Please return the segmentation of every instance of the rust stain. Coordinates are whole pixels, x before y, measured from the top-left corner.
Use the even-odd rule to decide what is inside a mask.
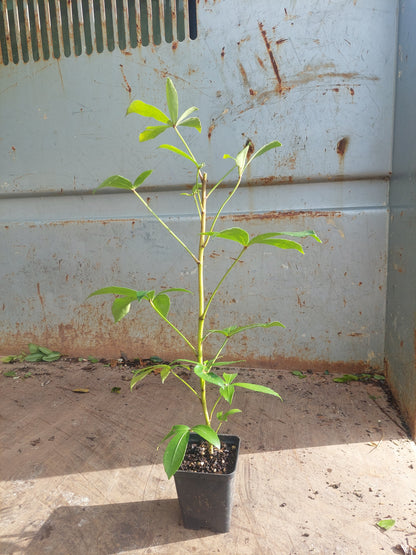
[[[271,63],[274,72],[278,83],[276,90],[280,95],[283,92],[282,83],[278,66],[272,51],[270,43],[268,39],[262,23],[259,21],[258,25],[266,47]]]
[[[277,183],[282,184],[289,183],[293,183],[293,177],[292,175],[284,176],[270,175],[272,176],[268,176],[261,178],[256,178],[255,181],[249,181],[248,185],[254,186],[258,185],[259,186],[265,186]]]
[[[337,87],[336,87],[332,89],[333,91],[338,93],[339,92],[339,88]]]
[[[251,87],[249,90],[249,92],[251,96],[255,96],[257,95],[257,91],[252,89]]]
[[[125,50],[120,51],[126,56],[132,56],[132,52]]]
[[[289,157],[288,161],[288,165],[290,169],[295,170],[296,164],[296,158],[297,156],[295,152],[291,157]]]
[[[225,55],[225,48],[223,45],[221,52],[221,58],[224,59]]]
[[[249,146],[247,153],[247,160],[249,160],[254,152],[255,150],[254,144],[251,139],[248,138],[244,146],[245,147]]]
[[[337,154],[341,156],[342,157],[344,156],[349,143],[349,141],[348,137],[344,137],[338,141],[336,149]]]
[[[351,96],[354,96],[355,92],[353,88],[352,87],[349,89]]]
[[[124,88],[128,93],[130,97],[132,91],[131,87],[128,82],[126,76],[124,72],[124,66],[121,64],[120,63],[121,72],[124,83]]]
[[[44,299],[42,295],[41,296],[40,287],[39,281],[37,284],[37,291],[40,302],[42,309],[43,311],[44,309]]]
[[[289,39],[282,39],[284,38],[280,39],[276,41],[276,45],[278,45],[278,46],[283,43],[287,41]]]
[[[172,46],[171,47],[174,52],[177,49],[178,45],[178,40],[177,42],[176,40],[172,42]]]
[[[297,211],[293,210],[289,210],[285,211],[272,211],[261,213],[254,213],[235,214],[227,216],[221,216],[221,220],[230,220],[235,222],[242,221],[264,221],[276,219],[282,220],[285,219],[292,219],[307,216],[318,218],[322,217],[325,218],[331,217],[333,218],[341,216],[341,212],[331,211],[301,210]]]
[[[258,62],[262,69],[265,69],[264,63],[262,59],[258,56],[256,56]]]
[[[213,122],[210,126],[208,130],[208,139],[210,139],[212,135],[212,133],[215,128],[215,123]]]
[[[242,64],[240,63],[239,62],[239,67],[240,73],[242,77],[243,83],[248,89],[249,85],[249,84],[246,72]]]

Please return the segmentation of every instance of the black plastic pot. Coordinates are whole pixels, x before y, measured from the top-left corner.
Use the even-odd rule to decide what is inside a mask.
[[[174,476],[175,484],[182,515],[184,527],[188,529],[198,529],[205,528],[215,532],[228,532],[230,528],[234,482],[238,457],[240,441],[239,437],[230,435],[219,435],[220,440],[230,446],[234,445],[236,449],[236,459],[233,471],[227,474],[203,473],[178,470]],[[196,434],[191,434],[189,442],[200,442],[203,440]]]

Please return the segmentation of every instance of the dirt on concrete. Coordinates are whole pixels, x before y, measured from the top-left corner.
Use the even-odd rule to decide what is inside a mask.
[[[280,393],[284,402],[270,396],[239,390],[232,406],[241,409],[220,431],[241,436],[231,531],[221,535],[205,530],[195,531],[183,529],[173,480],[167,480],[162,467],[162,451],[155,448],[173,424],[203,424],[200,407],[190,390],[170,375],[162,386],[160,376],[151,374],[131,392],[129,383],[134,365],[124,360],[94,362],[82,359],[62,359],[56,362],[0,364],[1,406],[1,440],[0,471],[1,521],[0,554],[94,555],[123,553],[206,554],[343,554],[408,553],[416,546],[416,450],[382,380],[334,382],[335,375],[316,372],[291,373],[280,369],[259,370],[239,369],[239,381],[250,381],[271,387]],[[396,522],[387,532],[376,523],[389,518]]]

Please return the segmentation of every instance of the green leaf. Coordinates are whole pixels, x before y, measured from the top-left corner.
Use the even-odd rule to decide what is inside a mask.
[[[220,389],[220,394],[231,406],[234,397],[235,389],[233,384],[230,384],[225,386]]]
[[[377,522],[377,526],[385,530],[389,530],[391,528],[395,525],[395,520],[393,519],[384,519],[386,520],[381,520]]]
[[[121,390],[121,388],[116,386],[112,388],[111,391],[112,393],[119,394]]]
[[[28,346],[30,354],[34,354],[39,352],[39,346],[35,344],[31,343],[30,342]]]
[[[292,375],[294,375],[301,379],[306,378],[306,374],[305,376],[301,371],[294,371],[293,370]]]
[[[144,298],[147,298],[148,300],[152,300],[154,297],[155,290],[144,290],[142,291],[137,291],[136,293],[136,297],[139,302]]]
[[[250,240],[248,232],[238,227],[233,227],[217,232],[208,232],[204,234],[204,235],[231,240],[235,241],[244,246],[248,245]]]
[[[158,148],[162,148],[173,152],[187,159],[193,163],[199,169],[199,165],[196,160],[195,160],[188,154],[184,151],[172,145],[168,144],[163,144],[158,147]]]
[[[39,353],[33,353],[26,356],[24,360],[26,361],[33,362],[37,362],[42,361],[42,360],[44,356],[43,354],[38,352]]]
[[[274,321],[269,323],[259,323],[242,326],[237,326],[233,325],[223,329],[217,330],[209,330],[208,334],[209,333],[219,333],[227,337],[230,337],[247,329],[260,328],[280,327],[286,327],[282,323],[277,321]]]
[[[59,360],[61,357],[61,353],[57,352],[52,352],[48,355],[44,355],[42,359],[44,361],[49,362],[53,362]]]
[[[152,170],[147,170],[143,172],[136,178],[136,179],[134,183],[133,188],[134,189],[138,188],[151,174],[154,171]]]
[[[11,355],[1,358],[1,362],[7,364],[12,362],[16,360],[17,358],[17,356],[15,355]]]
[[[229,416],[237,413],[241,413],[242,412],[240,409],[234,408],[236,409],[231,409],[227,411],[224,413],[221,411],[217,413],[217,419],[222,422],[227,422]]]
[[[297,242],[285,239],[281,239],[273,237],[270,237],[270,234],[262,234],[257,236],[250,240],[249,245],[256,244],[265,244],[269,245],[274,246],[281,249],[293,249],[298,251],[304,254],[303,247]]]
[[[192,431],[200,436],[211,444],[219,449],[221,447],[220,440],[217,434],[210,426],[206,425],[197,425],[192,427]]]
[[[244,169],[245,163],[247,158],[247,154],[250,146],[250,144],[247,144],[237,155],[235,159],[235,161],[239,171],[240,176],[241,175]]]
[[[88,361],[92,363],[98,363],[99,361],[99,359],[93,356],[88,356]]]
[[[206,371],[206,366],[200,363],[194,366],[194,373],[200,378],[210,383],[212,383],[219,386],[219,387],[223,387],[225,384],[224,380],[219,376],[212,372]]]
[[[122,297],[116,298],[113,302],[111,310],[115,321],[117,323],[129,313],[131,303],[136,300],[136,296],[134,297]]]
[[[149,117],[155,119],[155,120],[165,124],[171,123],[168,117],[160,110],[154,106],[139,100],[134,100],[129,106],[127,110],[127,115],[131,113],[135,113],[144,117]]]
[[[94,192],[100,189],[108,187],[115,188],[131,190],[134,188],[132,182],[122,176],[118,175],[113,175],[102,182],[98,187],[94,189]]]
[[[169,312],[170,306],[170,299],[168,295],[164,293],[158,293],[160,294],[156,295],[152,302],[155,309],[166,318]]]
[[[201,123],[198,117],[192,117],[183,121],[179,124],[178,125],[182,126],[191,127],[197,129],[198,132],[201,132]]]
[[[377,380],[385,380],[385,376],[377,374],[373,374],[375,375],[372,375],[372,379],[373,378]]]
[[[3,374],[6,377],[17,377],[17,375],[15,371],[11,370],[12,371],[8,371]]]
[[[193,292],[187,289],[183,288],[167,288],[169,289],[165,289],[161,292],[165,293],[172,292],[184,292],[188,293],[193,294]]]
[[[44,347],[39,346],[38,349],[38,351],[42,352],[43,354],[48,355],[54,352],[51,349]]]
[[[177,431],[169,443],[165,451],[163,458],[163,463],[168,479],[172,477],[179,468],[185,455],[190,433],[190,428],[187,426],[180,426],[180,430]]]
[[[153,371],[153,367],[146,367],[146,368],[139,370],[137,374],[131,379],[130,384],[130,389],[132,390],[137,383],[143,379]]]
[[[235,161],[233,162],[236,162],[235,158],[228,154],[224,154],[223,157],[223,159],[231,159]]]
[[[223,378],[226,384],[231,384],[238,375],[237,373],[230,374],[224,373],[223,374]]]
[[[140,142],[144,142],[155,138],[172,126],[168,125],[163,125],[161,126],[152,126],[146,127],[146,128],[139,136],[139,140]]]
[[[160,371],[161,379],[162,383],[164,383],[171,371],[171,367],[167,365],[165,365],[163,369],[162,367],[161,373]]]
[[[198,109],[197,107],[190,107],[180,116],[176,123],[176,125],[180,125],[181,122],[186,119],[189,115],[195,111],[199,110]]]
[[[349,374],[345,374],[341,377],[333,378],[333,381],[339,383],[348,383],[352,381],[359,381],[360,378],[356,375]]]
[[[233,383],[234,386],[242,387],[243,388],[253,391],[261,393],[269,394],[277,397],[282,400],[281,396],[276,392],[270,388],[268,387],[256,384],[248,383]]]
[[[275,148],[282,146],[280,142],[276,140],[269,143],[261,147],[258,151],[253,154],[247,164],[251,163],[254,159],[262,155],[268,151]]]
[[[166,94],[168,107],[172,123],[176,124],[178,117],[178,95],[175,87],[171,79],[167,77],[166,86]]]
[[[135,290],[127,288],[114,286],[110,286],[108,287],[102,288],[91,293],[88,297],[89,298],[96,295],[106,294],[125,295],[123,296],[136,297],[137,293],[140,293]]]
[[[322,243],[321,239],[319,238],[313,230],[303,230],[305,231],[293,232],[284,232],[274,233],[272,234],[276,236],[279,235],[297,237],[303,238],[310,237],[314,238],[317,242]]]
[[[190,427],[186,425],[173,425],[170,431],[164,437],[160,442],[158,445],[158,449],[162,443],[177,433],[188,430],[190,431]]]

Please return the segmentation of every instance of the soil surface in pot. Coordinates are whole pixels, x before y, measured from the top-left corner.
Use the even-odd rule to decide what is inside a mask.
[[[195,441],[188,444],[184,459],[179,470],[206,473],[229,474],[235,470],[236,458],[237,449],[235,445],[228,445],[222,441],[220,449],[214,447],[211,455],[208,442],[199,443]]]

